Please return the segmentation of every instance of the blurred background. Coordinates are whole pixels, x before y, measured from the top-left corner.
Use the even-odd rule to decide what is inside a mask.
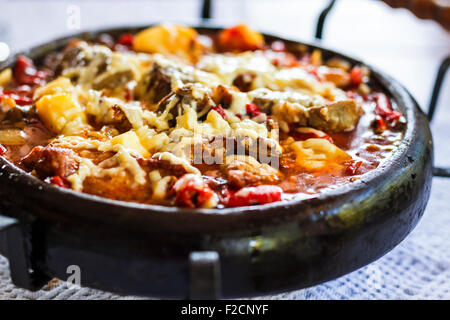
[[[379,68],[403,83],[418,101],[423,110],[427,110],[436,76],[440,63],[450,55],[450,33],[438,23],[428,20],[420,20],[407,9],[394,9],[380,0],[338,0],[328,16],[323,34],[322,45],[361,59]],[[450,179],[436,178],[433,183],[432,195],[424,217],[417,229],[396,249],[378,261],[349,275],[324,285],[283,296],[289,298],[450,298],[450,210],[447,202],[450,195]],[[15,52],[58,37],[93,28],[126,25],[145,25],[164,21],[191,24],[200,24],[201,0],[71,0],[0,0],[0,61],[6,57],[9,51]],[[318,15],[330,0],[214,0],[212,4],[212,24],[228,26],[239,23],[245,23],[258,30],[305,42],[319,41],[314,37]],[[450,167],[450,76],[446,77],[443,84],[432,129],[436,148],[436,165]],[[388,1],[393,6],[404,2],[417,3],[434,1],[446,9],[447,18],[450,6],[450,0],[420,0],[404,1]],[[0,297],[10,297],[15,288],[10,284],[0,287]],[[427,16],[430,12],[424,7],[417,6],[414,11],[420,16]],[[8,273],[0,268],[0,278],[8,283]],[[34,297],[22,292],[23,297]]]

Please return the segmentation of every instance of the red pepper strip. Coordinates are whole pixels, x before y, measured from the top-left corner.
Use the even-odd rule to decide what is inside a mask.
[[[246,111],[247,113],[250,117],[254,117],[262,113],[258,106],[256,104],[252,103],[248,104],[246,104]]]
[[[236,192],[231,195],[227,205],[230,207],[248,206],[261,204],[265,204],[275,202],[281,200],[281,196],[283,192],[281,188],[277,186],[269,185],[259,185],[261,186],[247,187],[243,188]]]
[[[220,114],[222,117],[223,118],[225,119],[226,115],[225,110],[221,107],[223,106],[219,105],[217,106],[213,106],[212,109],[213,110]]]
[[[28,105],[32,104],[33,100],[32,99],[27,97],[11,96],[11,97],[16,103],[17,104],[21,106]]]
[[[350,76],[352,85],[357,87],[358,86],[363,82],[362,68],[358,66],[355,66],[350,72]]]
[[[24,56],[20,56],[17,60],[14,70],[14,78],[17,83],[21,85],[25,84],[26,85],[36,85],[40,83],[42,79],[46,78],[48,74],[43,71],[38,71],[34,65],[32,60]]]
[[[132,47],[134,40],[134,36],[131,34],[127,33],[122,35],[121,35],[117,42],[117,43],[128,47]]]
[[[3,90],[3,93],[8,94],[17,94],[24,95],[26,96],[31,95],[31,87],[28,85],[22,85],[12,90]]]
[[[26,105],[32,104],[33,100],[32,99],[28,97],[20,96],[18,94],[10,92],[11,91],[2,91],[4,92],[0,93],[0,98],[4,97],[8,97],[14,100],[16,104],[21,106]]]
[[[182,188],[176,192],[176,204],[180,206],[193,208],[200,207],[204,204],[210,199],[214,196],[214,191],[206,184],[200,186],[193,181],[188,181]]]
[[[361,167],[362,163],[362,161],[360,161],[352,160],[346,169],[346,173],[350,175],[355,175],[360,167]]]
[[[385,94],[381,93],[377,93],[373,95],[376,103],[375,113],[392,124],[393,126],[399,120],[402,115],[401,113],[393,110],[390,102],[388,98]]]
[[[7,150],[4,146],[0,144],[0,155],[4,155],[5,154]]]
[[[57,185],[60,187],[66,188],[70,188],[70,182],[63,178],[59,176],[54,176],[49,179],[50,183]]]
[[[386,130],[387,130],[387,126],[385,122],[381,116],[377,115],[375,118],[375,124],[377,131],[382,132]]]

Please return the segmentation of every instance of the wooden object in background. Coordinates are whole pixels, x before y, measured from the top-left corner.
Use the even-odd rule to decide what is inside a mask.
[[[416,16],[422,19],[428,19],[435,20],[448,30],[450,30],[450,0],[382,0],[390,6],[394,8],[406,8],[413,12]]]

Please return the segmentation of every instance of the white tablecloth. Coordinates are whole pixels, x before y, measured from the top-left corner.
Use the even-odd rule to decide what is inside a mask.
[[[450,179],[436,178],[433,183],[431,198],[423,218],[416,229],[397,247],[379,260],[361,269],[333,281],[303,290],[267,297],[271,299],[450,299],[450,211],[449,207],[450,189]],[[324,45],[362,57],[400,80],[415,96],[423,107],[428,101],[437,68],[442,59],[450,53],[450,35],[431,22],[419,22],[406,11],[393,11],[377,1],[340,0],[336,9],[330,17],[325,33]],[[188,21],[187,17],[195,17],[199,8],[196,0],[144,1],[48,1],[0,0],[0,41],[5,41],[15,49],[44,41],[62,33],[67,33],[67,10],[69,6],[77,5],[81,13],[81,28],[112,25],[149,23],[164,20]],[[303,40],[311,40],[316,12],[325,1],[263,0],[219,0],[214,13],[220,23],[232,23],[245,22],[260,29]],[[137,297],[121,297],[113,294],[85,288],[68,288],[64,282],[54,282],[44,289],[33,293],[17,288],[11,283],[6,259],[0,256],[0,299],[133,299]],[[450,78],[444,84],[436,121],[432,124],[437,153],[437,164],[450,166],[450,149],[447,144],[450,134]],[[98,10],[104,10],[107,2],[108,14],[99,19]],[[33,24],[27,32],[26,21]],[[41,21],[37,25],[32,21]]]
[[[450,216],[447,205],[442,201],[449,192],[444,188],[447,184],[442,178],[434,181],[432,198],[424,216],[419,225],[401,244],[389,253],[375,262],[343,277],[314,287],[273,296],[263,297],[270,299],[450,299],[450,233],[447,228],[450,224]],[[125,297],[86,288],[74,288],[68,289],[66,282],[52,283],[46,288],[34,293],[15,287],[10,281],[7,260],[0,256],[0,299],[136,299],[137,297]]]

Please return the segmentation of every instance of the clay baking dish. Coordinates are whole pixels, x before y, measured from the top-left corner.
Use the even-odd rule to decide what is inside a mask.
[[[0,220],[0,250],[10,261],[11,274],[15,284],[30,289],[37,289],[54,277],[65,280],[69,277],[68,267],[74,265],[81,269],[81,285],[119,293],[168,298],[205,298],[254,296],[303,288],[336,278],[361,267],[381,257],[403,240],[417,224],[423,213],[430,195],[433,161],[433,145],[428,120],[406,89],[391,77],[369,66],[374,83],[393,99],[407,120],[404,139],[391,157],[376,169],[364,175],[357,181],[323,193],[312,199],[281,202],[258,206],[222,209],[185,209],[121,202],[75,192],[44,183],[0,157],[0,209],[3,216]],[[95,31],[76,34],[32,48],[22,53],[37,61],[47,53],[60,49],[72,38],[92,39],[104,32],[113,36],[142,29],[129,27]],[[325,58],[340,57],[356,64],[367,64],[327,49],[306,44],[310,50],[320,48]],[[267,41],[280,39],[291,45],[298,43],[265,34]],[[197,28],[200,33],[214,33],[218,28]],[[0,69],[11,66],[17,55],[0,65]]]

